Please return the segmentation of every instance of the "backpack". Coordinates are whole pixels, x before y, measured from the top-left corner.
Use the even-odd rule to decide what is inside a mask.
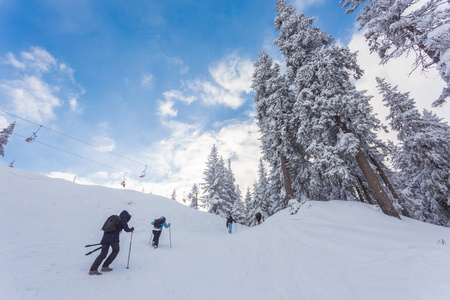
[[[154,224],[153,224],[155,228],[157,228],[162,227],[164,222],[165,222],[165,218],[161,219],[156,219],[154,220]]]
[[[112,216],[108,217],[103,226],[102,229],[105,233],[109,233],[117,231],[119,229],[121,222],[120,217],[117,215],[110,215]]]

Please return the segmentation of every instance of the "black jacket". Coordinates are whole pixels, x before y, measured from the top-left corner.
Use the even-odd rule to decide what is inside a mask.
[[[104,233],[103,237],[101,241],[102,244],[111,244],[118,243],[119,241],[119,235],[123,228],[126,232],[131,232],[131,230],[128,225],[128,221],[131,219],[131,215],[125,210],[121,212],[119,216],[121,221],[119,228],[115,231],[114,232]]]

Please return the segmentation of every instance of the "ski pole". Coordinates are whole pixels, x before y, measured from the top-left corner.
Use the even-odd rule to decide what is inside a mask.
[[[102,244],[100,243],[96,244],[91,244],[84,246],[86,247],[90,247],[100,245]]]
[[[133,231],[131,233],[130,241],[129,252],[127,265],[127,269],[129,269],[129,262],[130,258],[131,248],[132,241]]]
[[[102,248],[102,246],[101,246],[97,248],[96,249],[89,252],[85,254],[86,256],[91,254],[96,251]]]
[[[169,226],[169,236],[170,244],[170,248],[172,248],[171,237],[171,226]]]

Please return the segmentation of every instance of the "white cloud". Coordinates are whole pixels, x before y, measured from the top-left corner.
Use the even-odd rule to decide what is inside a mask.
[[[159,101],[158,114],[162,116],[168,116],[175,117],[177,114],[177,110],[173,109],[174,102],[170,100],[166,100],[168,101]]]
[[[13,72],[6,73],[6,77],[0,79],[0,93],[3,99],[2,104],[18,115],[36,122],[43,123],[56,117],[55,113],[55,109],[63,105],[62,97],[68,99],[68,105],[72,111],[80,111],[78,107],[78,95],[85,93],[81,86],[77,85],[74,79],[74,71],[67,64],[60,62],[44,49],[39,47],[31,47],[29,52],[21,52],[18,59],[13,53],[7,53],[5,57],[0,62],[5,65],[12,66]],[[51,76],[44,77],[44,73],[50,73]]]
[[[145,73],[141,81],[141,85],[148,88],[153,88],[154,84],[154,79],[152,74],[148,73]]]
[[[189,104],[198,99],[203,101],[206,105],[225,105],[235,109],[241,106],[246,101],[242,94],[249,94],[251,89],[253,70],[253,63],[248,59],[244,59],[232,53],[220,61],[210,66],[209,71],[210,79],[196,79],[186,82],[185,87],[183,91],[177,90],[171,90],[164,93],[164,96],[167,101],[164,106],[168,113],[165,115],[175,115],[175,111],[172,108],[174,100],[182,101]]]
[[[179,71],[181,75],[182,75],[188,72],[189,71],[189,67],[180,59],[175,57],[169,57],[165,55],[163,55],[163,56],[169,64],[175,66],[179,68]]]
[[[66,74],[68,74],[67,75],[73,83],[75,82],[74,77],[74,73],[73,69],[68,66],[68,65],[64,63],[60,63],[59,66],[60,71]]]
[[[312,6],[324,3],[326,1],[324,0],[295,0],[293,6],[300,12],[305,9]]]
[[[233,93],[248,93],[251,91],[251,87],[253,70],[253,64],[250,60],[241,58],[236,55],[231,55],[208,69],[216,83],[225,89]]]
[[[6,54],[6,58],[4,61],[5,64],[9,64],[18,69],[25,69],[26,65],[15,58],[14,54],[10,53],[8,53]]]
[[[171,90],[169,91],[163,93],[163,94],[166,100],[179,100],[183,102],[185,102],[189,104],[196,100],[194,96],[185,96],[181,91],[175,90]]]
[[[223,104],[235,109],[241,106],[245,101],[243,94],[247,94],[251,92],[251,88],[253,69],[253,63],[248,59],[243,59],[235,54],[231,54],[219,62],[209,67],[209,72],[213,80],[196,79],[187,83],[188,93],[193,93],[206,104],[210,105]]]
[[[257,177],[257,168],[260,155],[260,147],[259,134],[256,124],[252,122],[234,122],[224,125],[217,131],[202,131],[200,127],[176,122],[171,122],[167,124],[172,130],[171,136],[164,140],[158,142],[145,152],[141,158],[151,162],[148,173],[164,177],[158,179],[157,184],[149,183],[145,189],[159,195],[167,196],[176,188],[179,200],[190,191],[194,183],[199,184],[203,182],[203,173],[206,167],[206,161],[214,143],[218,147],[219,153],[225,160],[231,159],[231,166],[236,179],[236,184],[240,185],[241,191],[252,186]]]
[[[31,47],[31,52],[21,52],[22,61],[26,66],[28,68],[35,71],[42,72],[46,72],[50,70],[50,68],[56,65],[56,59],[49,53],[46,50],[39,47]]]
[[[102,149],[102,151],[109,152],[114,151],[115,147],[116,149],[116,144],[115,140],[109,137],[102,135],[104,136],[100,136],[92,137],[94,138],[96,147]]]
[[[7,128],[10,124],[10,122],[2,115],[0,115],[0,131],[2,131],[2,130]]]
[[[37,77],[33,76],[28,76],[20,80],[5,80],[0,84],[0,88],[4,90],[9,98],[12,102],[16,112],[25,117],[37,122],[41,123],[47,120],[55,117],[53,110],[57,107],[61,106],[62,101],[54,95],[54,92],[58,91],[58,88],[50,86]]]
[[[79,103],[78,99],[78,95],[73,95],[69,98],[68,102],[70,107],[71,112],[77,113],[78,114],[83,113],[83,109]]]

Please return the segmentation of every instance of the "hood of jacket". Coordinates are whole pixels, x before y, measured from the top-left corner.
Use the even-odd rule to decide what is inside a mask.
[[[131,216],[126,210],[123,210],[120,214],[120,218],[123,219],[124,219],[128,222],[129,220],[130,222]]]

